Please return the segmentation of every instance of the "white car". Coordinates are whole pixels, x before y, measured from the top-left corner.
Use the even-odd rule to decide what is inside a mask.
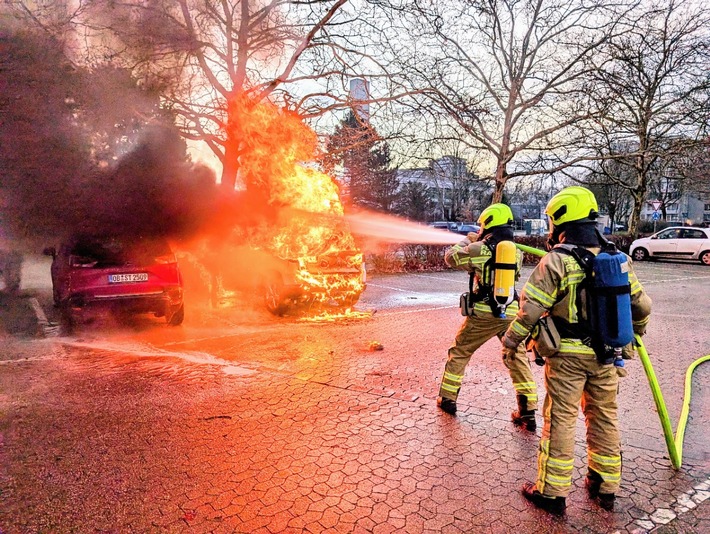
[[[632,242],[629,253],[634,260],[639,261],[655,258],[661,259],[675,259],[698,260],[704,264],[710,266],[710,229],[695,227],[671,227],[660,231],[648,237],[638,239]]]

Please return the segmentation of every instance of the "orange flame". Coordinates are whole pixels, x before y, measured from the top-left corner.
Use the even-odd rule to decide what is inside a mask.
[[[228,141],[238,147],[238,177],[250,198],[260,199],[261,205],[250,203],[248,209],[260,213],[259,224],[232,228],[229,238],[233,247],[246,247],[227,255],[221,254],[215,286],[223,296],[229,289],[228,277],[224,274],[231,266],[226,266],[224,258],[261,252],[247,267],[260,270],[253,285],[261,287],[267,285],[270,292],[279,292],[269,305],[272,312],[282,313],[289,308],[300,304],[329,303],[345,307],[353,306],[365,287],[363,257],[346,223],[337,185],[330,176],[314,168],[317,152],[317,136],[297,114],[279,108],[269,103],[256,103],[240,96],[229,103]]]

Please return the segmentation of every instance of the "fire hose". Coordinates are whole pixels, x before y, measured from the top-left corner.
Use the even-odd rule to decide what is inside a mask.
[[[682,466],[682,455],[683,443],[690,407],[692,379],[693,372],[703,362],[710,361],[710,354],[696,360],[688,367],[685,377],[684,398],[678,425],[674,436],[667,408],[651,362],[648,354],[640,336],[636,334],[634,345],[640,357],[653,397],[659,417],[672,466],[676,470]],[[541,257],[547,252],[531,247],[516,243],[517,249]]]

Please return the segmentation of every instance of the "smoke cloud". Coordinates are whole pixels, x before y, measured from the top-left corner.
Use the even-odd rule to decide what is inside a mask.
[[[1,32],[0,37],[1,77],[0,88],[0,169],[0,237],[20,248],[37,247],[40,243],[55,242],[74,232],[124,233],[186,240],[196,235],[231,203],[230,211],[238,211],[239,201],[220,192],[212,172],[205,166],[190,162],[186,155],[186,147],[172,123],[172,118],[159,108],[159,99],[139,89],[124,71],[109,69],[90,72],[68,63],[58,44],[44,37],[22,32]]]

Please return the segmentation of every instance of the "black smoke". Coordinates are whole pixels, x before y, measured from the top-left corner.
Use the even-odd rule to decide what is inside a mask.
[[[71,63],[63,53],[61,44],[46,36],[28,32],[0,30],[0,237],[35,249],[40,243],[55,242],[74,232],[126,233],[186,240],[202,231],[220,213],[234,211],[233,199],[225,199],[217,186],[212,172],[207,167],[191,162],[170,113],[161,108],[159,97],[138,86],[126,71],[109,67],[91,70]]]

